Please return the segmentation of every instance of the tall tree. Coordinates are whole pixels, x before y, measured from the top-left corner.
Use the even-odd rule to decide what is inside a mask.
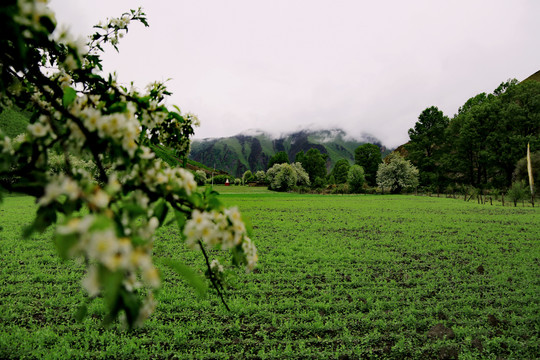
[[[527,144],[530,143],[531,149],[540,150],[540,81],[525,81],[521,83],[512,80],[503,84],[493,92],[498,95],[496,104],[497,118],[492,130],[486,140],[488,155],[488,160],[491,166],[497,170],[493,175],[494,186],[505,187],[512,183],[512,175],[517,162],[524,156]]]
[[[525,155],[527,143],[531,144],[532,149],[540,149],[540,82],[534,81],[527,81],[519,84],[514,79],[502,84],[491,94],[482,93],[468,100],[459,110],[457,115],[451,120],[446,132],[446,142],[445,157],[449,175],[456,181],[479,187],[485,186],[503,188],[510,186],[512,179],[512,174],[519,159]]]
[[[355,149],[355,164],[362,166],[364,170],[365,178],[367,183],[371,186],[376,186],[376,176],[379,165],[382,161],[382,157],[380,148],[376,145],[368,143],[361,145]]]
[[[361,192],[365,181],[364,171],[362,167],[358,165],[355,164],[350,167],[348,174],[347,181],[349,184],[351,192],[356,193],[357,193]]]
[[[313,184],[317,178],[323,179],[327,176],[326,163],[327,155],[321,153],[318,149],[312,148],[305,153],[301,162],[302,166],[308,174],[311,182]]]
[[[268,164],[268,168],[270,169],[274,164],[278,164],[289,163],[289,159],[287,153],[284,151],[280,151],[275,154],[275,155],[271,157]]]
[[[345,159],[341,159],[336,162],[336,163],[333,168],[330,174],[330,175],[334,177],[336,183],[338,184],[342,184],[347,182],[348,170],[349,172],[350,165],[349,161]]]
[[[424,110],[419,116],[415,126],[408,131],[410,141],[405,147],[408,152],[408,159],[419,169],[420,175],[419,181],[421,186],[433,186],[440,190],[444,184],[443,176],[443,170],[440,162],[443,151],[443,145],[445,138],[445,130],[449,123],[449,119],[437,107],[433,106]]]

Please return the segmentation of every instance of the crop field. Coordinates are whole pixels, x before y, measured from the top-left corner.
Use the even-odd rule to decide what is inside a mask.
[[[21,228],[31,221],[35,207],[32,197],[6,196],[0,207],[0,342],[0,358],[181,358],[186,359],[265,358],[361,359],[365,358],[414,359],[540,359],[540,209],[530,207],[507,207],[435,197],[358,195],[308,195],[273,193],[261,188],[220,187],[222,200],[229,206],[237,205],[253,227],[253,238],[259,250],[259,263],[255,272],[247,274],[238,270],[225,294],[232,312],[227,312],[216,294],[210,291],[206,298],[201,298],[177,275],[164,265],[165,259],[174,258],[203,271],[204,260],[201,254],[184,248],[177,227],[171,226],[159,230],[154,249],[155,261],[163,274],[163,287],[157,295],[158,307],[144,327],[129,332],[115,324],[105,329],[101,323],[104,314],[99,301],[91,303],[88,316],[80,323],[73,318],[77,308],[86,299],[80,285],[84,266],[74,260],[62,262],[56,254],[50,231],[27,240],[21,239]]]

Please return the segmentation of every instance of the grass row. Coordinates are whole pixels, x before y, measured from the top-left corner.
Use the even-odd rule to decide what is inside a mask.
[[[181,279],[161,264],[165,258],[179,259],[203,271],[204,263],[201,254],[184,249],[175,227],[162,228],[155,244],[155,260],[163,273],[163,287],[157,297],[159,304],[155,314],[142,329],[129,333],[117,326],[101,327],[103,312],[99,302],[92,303],[89,317],[79,324],[72,317],[84,296],[79,284],[85,269],[75,261],[60,262],[48,233],[26,240],[20,238],[20,228],[30,222],[35,206],[30,197],[6,197],[0,209],[0,263],[0,358],[196,358],[205,359],[238,358],[363,358],[464,359],[483,358],[532,359],[540,357],[540,277],[539,210],[535,208],[490,207],[452,199],[406,196],[333,195],[329,196],[270,193],[260,188],[220,187],[222,198],[228,205],[236,205],[252,222],[260,257],[258,269],[249,275],[239,271],[227,293],[227,300],[232,311],[228,314],[214,293],[201,300]]]

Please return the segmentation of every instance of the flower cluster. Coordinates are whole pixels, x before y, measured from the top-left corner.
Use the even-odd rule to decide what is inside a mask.
[[[97,42],[96,47],[102,42],[109,42],[116,47],[120,39],[124,37],[128,30],[128,26],[132,20],[137,20],[141,21],[147,26],[141,7],[137,10],[133,10],[129,13],[124,13],[121,17],[115,18],[108,18],[105,22],[101,21],[96,25],[94,27],[102,31],[102,33],[96,33],[92,36],[92,40]]]
[[[213,211],[209,212],[202,212],[198,210],[193,211],[191,218],[187,221],[184,229],[185,241],[186,245],[194,250],[200,248],[200,241],[204,244],[212,248],[218,248],[224,250],[240,247],[244,255],[244,259],[248,270],[252,270],[256,264],[257,260],[257,251],[251,240],[247,235],[245,224],[243,222],[237,208],[224,209],[224,212]]]
[[[160,284],[159,272],[152,262],[151,255],[151,243],[143,246],[134,246],[129,237],[118,237],[114,229],[109,227],[101,230],[91,229],[104,219],[94,215],[87,215],[82,218],[73,218],[57,228],[56,237],[75,237],[76,241],[71,244],[68,255],[72,257],[83,256],[93,263],[82,283],[90,296],[96,296],[101,292],[99,278],[103,274],[120,271],[125,274],[123,284],[127,290],[138,289],[141,285],[137,280],[136,274],[140,274],[143,281],[149,288],[156,289]],[[151,237],[158,226],[157,219],[151,218],[146,231],[146,235]]]
[[[172,168],[160,159],[152,159],[156,156],[148,147],[142,147],[140,157],[144,159],[153,160],[139,163],[134,165],[130,173],[125,175],[123,182],[133,182],[137,184],[143,184],[149,189],[153,191],[159,191],[165,195],[172,195],[174,199],[179,199],[179,194],[184,193],[189,196],[197,189],[197,185],[195,181],[194,176],[190,171],[182,168]]]

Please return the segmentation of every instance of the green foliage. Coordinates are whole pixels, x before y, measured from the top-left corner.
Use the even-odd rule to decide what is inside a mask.
[[[527,165],[527,156],[525,156],[519,160],[516,165],[515,169],[513,173],[513,181],[525,181],[528,185],[529,181]],[[537,151],[530,154],[531,156],[531,164],[533,177],[533,181],[540,182],[540,151]]]
[[[525,184],[524,181],[515,181],[509,189],[507,193],[508,198],[514,202],[514,206],[518,206],[517,205],[518,202],[526,199],[528,194],[528,188]]]
[[[355,164],[351,166],[348,172],[347,178],[347,182],[350,188],[350,191],[354,193],[359,193],[363,191],[363,187],[366,182],[364,174],[364,169],[360,166]]]
[[[27,359],[150,359],[154,358],[207,359],[251,358],[274,359],[440,359],[443,349],[455,349],[458,359],[534,359],[538,358],[538,257],[540,250],[537,227],[540,209],[529,207],[480,206],[475,203],[435,197],[351,195],[305,195],[272,192],[260,187],[220,187],[221,199],[229,206],[239,205],[243,215],[257,220],[253,235],[264,258],[256,271],[248,274],[238,270],[235,287],[225,291],[232,313],[220,307],[215,309],[216,299],[210,287],[206,298],[201,298],[183,277],[165,263],[172,253],[202,276],[206,268],[198,253],[185,249],[175,226],[159,227],[152,252],[163,279],[163,286],[155,296],[159,306],[143,328],[125,332],[118,323],[103,329],[100,319],[105,315],[99,301],[86,304],[88,316],[76,323],[72,315],[83,298],[78,282],[85,272],[85,265],[75,260],[61,261],[50,241],[51,231],[37,235],[30,241],[21,241],[18,223],[30,223],[36,206],[33,197],[9,196],[4,199],[0,223],[4,228],[0,240],[2,264],[0,275],[0,359]],[[440,340],[429,331],[440,323],[455,335]]]
[[[266,172],[266,177],[269,184],[269,189],[276,191],[288,191],[297,186],[309,186],[310,184],[309,177],[302,167],[300,163],[286,164],[276,164]]]
[[[202,186],[206,184],[207,180],[207,173],[201,170],[196,170],[194,174],[194,178],[197,184],[197,185]]]
[[[271,157],[268,163],[268,169],[272,168],[274,164],[278,164],[289,163],[289,161],[287,153],[284,151],[280,151]]]
[[[263,184],[266,183],[266,173],[264,171],[260,170],[255,173],[255,180],[259,183]]]
[[[320,189],[325,187],[328,183],[323,177],[316,177],[312,184],[312,187],[315,189]],[[332,184],[336,182],[331,183]]]
[[[377,172],[377,183],[381,188],[390,190],[394,193],[398,193],[407,188],[415,188],[418,184],[418,169],[411,164],[410,161],[404,159],[402,156],[395,152],[393,152],[385,158],[385,162],[381,163]]]
[[[318,149],[311,148],[302,156],[299,157],[302,158],[301,164],[303,168],[307,173],[310,181],[315,185],[318,177],[322,179],[326,177],[327,173],[326,166],[326,161],[327,157],[326,154],[322,154]]]
[[[176,167],[181,165],[180,161],[172,149],[169,149],[161,145],[157,144],[150,144],[149,147],[155,152],[156,156],[166,162],[169,166]]]
[[[367,143],[362,145],[355,149],[355,164],[361,166],[364,170],[365,177],[367,182],[370,186],[376,186],[376,176],[379,165],[382,161],[381,149],[376,145]]]
[[[225,184],[227,180],[231,181],[232,178],[228,175],[224,175],[220,174],[221,175],[217,175],[213,176],[213,183],[216,184]]]
[[[484,186],[500,188],[504,188],[510,185],[516,164],[526,153],[527,143],[533,150],[540,148],[540,82],[530,81],[519,83],[514,80],[502,84],[491,94],[482,93],[470,99],[460,108],[458,113],[450,122],[445,135],[446,143],[445,147],[446,155],[444,159],[446,173],[452,180],[476,186]]]
[[[433,106],[424,110],[419,116],[415,126],[408,131],[410,140],[405,147],[408,152],[408,158],[419,170],[419,184],[422,186],[435,186],[440,192],[444,184],[444,172],[441,163],[441,159],[444,152],[445,132],[450,120],[437,107]]]
[[[0,114],[0,130],[7,136],[13,139],[18,135],[24,133],[29,123],[29,118],[22,112],[12,108],[5,108]]]
[[[242,182],[245,184],[255,181],[255,178],[253,174],[250,170],[248,170],[243,174],[242,178]]]
[[[334,177],[335,181],[335,183],[340,184],[346,183],[347,182],[347,178],[350,167],[350,165],[349,161],[345,159],[342,159],[337,162],[336,163],[330,174],[330,175]]]

